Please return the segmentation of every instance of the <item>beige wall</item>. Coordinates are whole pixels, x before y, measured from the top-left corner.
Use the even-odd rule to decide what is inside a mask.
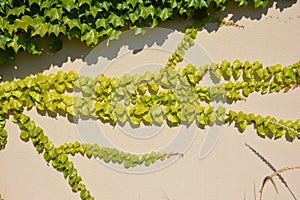
[[[259,138],[252,127],[248,127],[245,133],[241,134],[232,126],[223,126],[221,138],[214,149],[205,159],[198,160],[199,150],[205,135],[205,131],[199,130],[192,145],[181,159],[171,166],[156,172],[138,175],[120,172],[111,169],[95,160],[91,160],[77,156],[72,158],[84,182],[96,199],[111,199],[140,200],[166,199],[165,194],[172,200],[192,199],[218,200],[231,199],[254,199],[254,187],[258,199],[260,186],[264,177],[272,173],[271,169],[245,145],[245,142],[258,152],[277,169],[288,166],[300,165],[300,142],[296,140],[292,143],[286,142],[284,138],[275,141]],[[253,61],[258,60],[267,65],[281,64],[286,65],[299,61],[300,55],[300,2],[279,2],[262,11],[246,8],[240,9],[232,5],[227,14],[221,15],[228,19],[232,16],[239,23],[245,26],[244,30],[231,27],[223,27],[215,31],[213,25],[207,26],[205,30],[200,30],[196,41],[204,47],[213,61],[220,61],[224,59],[232,61],[236,59]],[[6,126],[9,133],[8,143],[5,149],[0,152],[0,193],[5,200],[29,200],[43,199],[47,200],[70,199],[79,199],[79,195],[72,192],[67,182],[62,175],[46,164],[41,155],[37,154],[31,143],[24,143],[19,138],[19,129],[9,119]],[[6,79],[21,78],[27,75],[45,71],[80,69],[83,60],[92,49],[83,45],[78,41],[65,41],[63,50],[53,55],[33,56],[25,54],[19,54],[12,65],[0,67],[0,72]],[[251,95],[246,102],[240,102],[229,107],[237,110],[258,113],[284,119],[298,119],[300,112],[299,99],[299,88],[285,94],[281,93],[262,96],[258,94]],[[62,117],[52,118],[40,115],[33,109],[28,113],[53,141],[58,145],[62,143],[79,140],[76,130],[76,124],[72,124],[66,119]],[[293,199],[287,188],[279,179],[275,178],[279,194],[274,191],[271,184],[267,184],[264,191],[264,199],[276,199],[280,200]],[[296,170],[283,173],[284,179],[296,197],[300,199],[300,172]],[[177,21],[173,21],[162,25],[167,28],[182,30],[186,23]],[[169,129],[164,136],[159,136],[158,142],[165,142],[173,129]],[[112,136],[121,146],[124,141]],[[246,13],[246,17],[241,17],[240,13]],[[137,141],[131,139],[132,145]]]

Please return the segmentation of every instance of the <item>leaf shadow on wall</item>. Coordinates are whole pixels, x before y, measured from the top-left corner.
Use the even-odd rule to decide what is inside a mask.
[[[67,38],[63,38],[63,49],[53,54],[46,52],[40,55],[34,55],[26,53],[18,53],[14,61],[10,64],[0,65],[0,74],[3,75],[4,80],[12,80],[16,78],[23,78],[29,75],[38,73],[47,70],[52,66],[57,66],[60,68],[64,63],[76,60],[84,61],[85,59],[93,49],[93,47],[84,45],[84,43],[77,39],[68,40]],[[250,2],[248,6],[239,7],[238,3],[230,1],[225,10],[219,14],[220,19],[225,18],[232,14],[231,21],[236,22],[244,17],[253,20],[258,20],[268,13],[269,8],[275,7],[277,9],[281,12],[287,8],[292,7],[298,0],[283,1],[279,0],[269,1],[268,5],[264,8],[254,8],[253,2]],[[191,21],[173,20],[167,20],[159,26],[162,27],[166,27],[183,33],[185,25],[193,23]],[[154,44],[161,45],[168,37],[168,35],[161,35],[158,37],[151,37],[150,34],[147,40],[139,41],[144,43],[144,46],[150,47]],[[134,51],[133,53],[139,53],[139,52],[134,44],[118,43],[118,40],[110,41],[110,45],[115,45],[115,49],[120,49],[123,45],[128,45],[128,49]],[[217,23],[210,23],[203,27],[203,29],[209,32],[217,31],[219,27]],[[113,52],[105,51],[105,45],[104,44],[103,57],[107,57],[107,59],[112,59],[118,57],[118,51]],[[89,60],[89,65],[98,61],[96,60]]]
[[[16,78],[20,79],[30,75],[34,75],[49,69],[52,66],[56,66],[61,67],[62,65],[70,60],[83,59],[93,48],[87,46],[78,39],[69,40],[63,37],[63,48],[59,51],[55,53],[51,53],[46,48],[41,55],[35,55],[24,52],[17,53],[17,54],[13,62],[9,64],[4,64],[0,65],[0,74],[2,74],[5,81],[10,81]]]
[[[277,170],[268,160],[255,149],[251,146],[249,144],[245,143],[245,146],[251,150],[257,157],[261,159],[261,161],[265,163],[272,171],[272,172],[276,172]],[[293,199],[297,200],[296,196],[295,195],[288,185],[286,181],[283,177],[283,176],[279,174],[277,175],[279,179],[282,183],[288,190],[289,191],[293,198]]]
[[[230,1],[227,6],[225,10],[219,14],[217,15],[221,18],[219,19],[228,18],[231,14],[231,17],[227,20],[230,20],[236,23],[243,18],[254,20],[260,20],[263,16],[267,15],[268,12],[270,8],[274,7],[280,11],[278,12],[282,12],[286,9],[291,7],[297,3],[297,0],[282,1],[280,0],[270,0],[265,8],[260,7],[255,9],[254,4],[251,0],[247,6],[239,6],[237,2]],[[219,28],[218,24],[214,23],[209,23],[202,29],[204,29],[209,32],[213,32],[218,30]]]
[[[82,62],[87,60],[89,65],[97,63],[97,59],[95,56],[94,60],[90,55],[91,51],[95,49],[101,51],[101,56],[106,58],[110,60],[117,58],[119,50],[124,46],[128,46],[128,49],[132,51],[135,55],[136,54],[143,49],[139,48],[142,46],[146,46],[150,47],[154,45],[161,46],[168,37],[168,34],[175,31],[170,29],[167,33],[154,36],[146,33],[146,37],[139,35],[136,36],[136,43],[130,42],[131,43],[126,42],[126,38],[121,44],[118,40],[110,40],[108,43],[104,42],[100,43],[95,47],[88,46],[84,43],[79,40],[74,39],[70,41],[66,38],[63,38],[63,46],[61,50],[55,53],[50,53],[46,50],[40,55],[34,55],[24,52],[18,53],[14,61],[10,64],[4,64],[0,65],[0,74],[3,75],[3,81],[10,81],[14,79],[20,79],[30,75],[41,73],[49,69],[54,66],[61,68],[62,65],[66,63],[78,60]],[[126,37],[123,32],[119,37]],[[111,51],[112,48],[115,51]],[[152,31],[152,33],[156,33]]]

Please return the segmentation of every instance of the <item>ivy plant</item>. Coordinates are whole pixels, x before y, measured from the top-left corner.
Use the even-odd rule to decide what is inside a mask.
[[[17,80],[1,82],[0,87],[0,150],[4,148],[7,142],[8,134],[5,128],[6,121],[11,115],[13,122],[19,126],[21,140],[26,142],[30,141],[38,153],[43,155],[46,162],[51,164],[53,168],[62,173],[73,191],[79,193],[81,199],[89,200],[94,198],[83,182],[74,164],[69,158],[77,154],[91,158],[96,158],[117,164],[122,164],[126,168],[135,167],[139,165],[149,166],[158,161],[162,161],[173,156],[184,156],[179,152],[151,152],[140,155],[124,152],[114,148],[104,147],[95,144],[67,143],[55,146],[40,127],[22,111],[34,108],[40,111],[45,111],[55,113],[63,113],[67,116],[78,118],[94,118],[113,125],[129,123],[136,126],[153,124],[161,126],[164,121],[170,126],[189,125],[195,121],[200,129],[217,123],[227,125],[234,123],[239,132],[244,132],[248,126],[253,126],[258,136],[264,138],[277,139],[283,137],[290,141],[300,138],[300,119],[286,121],[269,116],[262,116],[258,114],[239,111],[229,110],[221,106],[215,107],[211,105],[213,101],[226,101],[230,103],[244,100],[253,93],[258,92],[262,95],[281,91],[288,92],[298,87],[300,83],[300,61],[287,66],[278,65],[266,66],[257,61],[253,62],[236,60],[231,63],[225,60],[218,63],[214,62],[199,66],[189,65],[178,69],[177,64],[183,61],[186,50],[193,46],[199,28],[209,22],[217,22],[224,25],[240,26],[235,24],[227,23],[214,17],[215,12],[226,10],[227,0],[211,0],[207,1],[189,0],[162,0],[150,1],[146,0],[108,1],[75,1],[71,0],[61,1],[25,0],[20,1],[6,0],[0,3],[0,63],[12,61],[16,52],[23,51],[39,55],[43,50],[42,39],[47,39],[50,47],[53,51],[59,50],[62,45],[60,39],[63,35],[69,38],[79,38],[88,45],[96,45],[101,37],[116,39],[124,28],[135,29],[137,33],[142,33],[142,27],[148,26],[155,27],[165,20],[177,17],[185,19],[189,17],[193,19],[193,24],[187,27],[183,38],[168,59],[165,66],[153,72],[148,71],[143,74],[130,75],[125,73],[120,77],[106,77],[104,73],[96,76],[84,76],[72,71],[65,72],[61,71],[47,75],[40,73]],[[208,73],[217,83],[213,86],[201,86],[201,81]],[[268,0],[253,0],[254,7],[267,6]],[[241,7],[249,3],[245,0],[236,0]],[[82,97],[76,97],[71,94],[75,90],[82,93]]]
[[[16,52],[25,51],[32,54],[41,54],[45,48],[43,44],[42,40],[46,40],[51,51],[56,51],[60,50],[62,46],[61,37],[66,37],[70,39],[77,38],[89,45],[94,45],[98,44],[100,38],[117,39],[124,29],[134,29],[137,33],[142,33],[145,26],[156,27],[162,22],[171,19],[178,18],[185,19],[190,18],[196,21],[203,20],[217,12],[225,9],[229,0],[152,0],[154,1],[144,0],[108,1],[99,1],[95,0],[91,1],[63,0],[5,0],[0,2],[0,64],[11,62],[14,58]],[[255,7],[266,6],[269,0],[236,0],[239,5],[243,6],[253,2]]]

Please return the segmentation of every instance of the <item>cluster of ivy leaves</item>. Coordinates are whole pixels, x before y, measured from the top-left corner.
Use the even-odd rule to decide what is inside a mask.
[[[265,67],[257,61],[253,63],[236,60],[231,63],[227,61],[197,67],[190,64],[177,70],[171,67],[166,67],[158,69],[153,72],[148,71],[143,74],[130,75],[125,73],[119,78],[115,77],[109,78],[103,74],[94,77],[82,76],[73,71],[66,72],[60,71],[55,74],[44,75],[40,73],[35,76],[29,76],[23,79],[3,83],[0,89],[0,98],[2,106],[1,115],[7,115],[12,111],[22,112],[24,108],[30,109],[34,107],[41,111],[56,113],[63,112],[72,117],[93,117],[112,124],[129,122],[138,126],[142,123],[146,125],[153,124],[161,125],[166,120],[170,125],[190,124],[195,120],[200,124],[204,126],[214,123],[220,118],[226,121],[224,108],[215,109],[209,104],[216,100],[225,100],[229,102],[243,100],[251,93],[256,92],[263,94],[289,90],[296,87],[300,84],[300,62],[283,67],[279,65]],[[201,85],[201,81],[206,74],[210,74],[217,81],[227,81],[210,87]],[[66,94],[75,91],[82,93],[83,97],[78,97]],[[246,122],[240,123],[241,131],[245,129]],[[289,135],[294,139],[296,135]]]
[[[31,141],[37,152],[42,154],[46,162],[51,164],[56,170],[63,173],[65,180],[66,178],[73,192],[79,192],[81,199],[88,200],[93,200],[94,198],[90,193],[90,192],[82,181],[82,177],[78,175],[78,171],[75,167],[73,162],[69,160],[69,155],[73,155],[80,154],[89,158],[93,157],[95,158],[102,159],[107,163],[111,162],[117,164],[123,164],[125,168],[135,167],[144,164],[147,168],[158,160],[162,161],[173,156],[182,156],[182,153],[172,152],[167,153],[157,152],[146,153],[140,155],[123,152],[114,148],[105,147],[101,147],[96,144],[81,144],[77,141],[73,143],[66,143],[56,147],[52,141],[44,133],[43,129],[37,126],[33,120],[29,117],[21,112],[14,110],[13,113],[13,122],[17,124],[21,130],[20,137],[25,142]],[[7,139],[7,133],[4,128],[5,122],[1,116],[1,129],[3,129],[0,136],[0,148],[3,148]],[[3,138],[3,131],[5,131],[4,140]]]
[[[61,50],[62,46],[61,35],[70,39],[77,38],[89,45],[96,45],[101,38],[117,39],[123,29],[133,29],[138,33],[143,32],[142,27],[156,27],[162,22],[168,19],[179,18],[185,19],[188,17],[195,19],[202,20],[217,11],[225,9],[229,0],[128,0],[124,1],[86,0],[3,0],[0,4],[0,63],[7,63],[13,60],[16,52],[25,51],[34,54],[40,54],[45,48],[42,41],[43,37],[47,42],[51,51]],[[247,5],[249,1],[254,3],[255,7],[266,6],[269,0],[235,0],[241,5]]]
[[[0,148],[4,148],[7,141],[7,133],[4,127],[7,116],[13,115],[13,121],[17,123],[21,129],[20,138],[25,141],[31,140],[36,150],[44,155],[44,159],[56,169],[64,174],[74,192],[80,192],[81,199],[93,199],[90,192],[82,182],[82,178],[78,174],[68,156],[78,154],[102,159],[106,162],[121,163],[127,168],[143,164],[148,166],[159,160],[178,155],[178,153],[152,153],[139,156],[96,145],[75,143],[64,144],[58,147],[54,147],[53,143],[35,123],[27,116],[22,113],[25,108],[30,109],[34,107],[41,111],[56,113],[64,113],[72,117],[93,117],[113,124],[118,123],[123,124],[127,122],[137,125],[143,123],[147,125],[152,124],[161,125],[164,121],[173,126],[184,124],[188,125],[195,121],[201,129],[214,123],[229,124],[234,123],[240,132],[244,131],[247,126],[253,125],[259,136],[278,139],[283,136],[288,140],[300,139],[300,120],[290,121],[278,120],[272,117],[228,110],[221,106],[215,108],[209,104],[216,99],[238,101],[243,99],[253,92],[269,93],[289,90],[299,86],[300,80],[300,62],[284,67],[279,65],[265,67],[259,62],[250,63],[237,60],[231,63],[225,60],[220,63],[213,63],[197,67],[190,64],[182,68],[175,69],[177,63],[182,61],[185,51],[192,45],[197,33],[195,27],[188,27],[185,36],[169,59],[165,67],[152,72],[147,71],[143,74],[130,75],[125,73],[119,78],[115,77],[109,78],[102,74],[94,77],[82,76],[73,71],[66,72],[60,71],[55,74],[46,75],[41,73],[18,80],[2,83],[0,89],[0,99],[2,107],[0,111]],[[206,74],[210,74],[218,84],[221,80],[228,82],[209,87],[201,85],[201,81]],[[75,92],[81,92],[83,97],[75,97],[66,93]]]
[[[47,75],[41,74],[1,84],[0,91],[1,108],[0,113],[0,149],[4,148],[7,141],[7,133],[5,129],[5,122],[9,115],[13,115],[13,121],[18,124],[21,130],[20,138],[25,141],[31,141],[38,152],[43,153],[44,159],[65,176],[74,192],[79,192],[82,199],[94,199],[84,184],[73,164],[69,159],[70,155],[80,154],[84,156],[103,159],[104,161],[122,164],[127,168],[143,164],[148,166],[159,160],[181,154],[175,153],[158,153],[154,152],[140,156],[105,147],[100,147],[96,144],[65,143],[56,148],[38,125],[23,113],[24,108],[30,109],[34,107],[41,111],[66,114],[73,117],[90,116],[112,124],[129,122],[135,125],[146,124],[161,124],[165,121],[174,126],[196,122],[200,128],[216,123],[234,124],[242,133],[248,126],[253,125],[260,137],[278,138],[285,136],[287,140],[300,139],[300,120],[290,121],[277,120],[273,117],[228,110],[222,107],[215,108],[209,104],[215,99],[237,101],[242,100],[253,92],[269,93],[289,90],[299,86],[300,81],[299,62],[285,67],[279,65],[264,67],[258,62],[253,63],[236,61],[230,63],[226,61],[198,67],[191,65],[175,70],[176,64],[182,61],[186,50],[192,45],[196,36],[198,26],[187,28],[185,36],[167,62],[166,67],[153,72],[132,76],[125,74],[119,78],[109,78],[102,74],[96,77],[80,76],[73,71]],[[225,9],[228,0],[188,0],[184,1],[176,0],[159,0],[155,1],[129,0],[121,2],[115,1],[78,1],[74,0],[58,1],[47,1],[33,0],[23,1],[5,0],[0,3],[0,63],[7,62],[13,59],[15,52],[24,51],[35,54],[40,54],[43,50],[42,39],[47,38],[51,50],[55,51],[61,48],[60,36],[66,36],[70,39],[78,38],[90,45],[98,43],[98,39],[102,37],[116,39],[124,28],[135,29],[137,33],[142,32],[142,27],[147,26],[155,27],[163,21],[177,17],[185,18],[190,17],[206,23],[205,19],[214,11]],[[228,82],[210,87],[202,86],[200,82],[202,78],[208,72],[217,82],[223,79]],[[267,5],[268,0],[253,0],[255,7]],[[75,90],[83,92],[82,98],[66,94]],[[246,5],[249,1],[243,0],[238,0],[240,5]]]

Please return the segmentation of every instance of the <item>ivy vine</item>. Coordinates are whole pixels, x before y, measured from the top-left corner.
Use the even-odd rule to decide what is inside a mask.
[[[69,0],[60,1],[54,0],[3,0],[0,4],[0,64],[10,62],[14,59],[15,53],[23,51],[33,54],[41,54],[45,48],[41,40],[45,38],[51,51],[56,51],[60,50],[62,46],[61,37],[64,36],[70,39],[77,38],[89,45],[96,45],[102,38],[117,39],[124,29],[134,29],[137,34],[143,32],[142,28],[148,26],[153,27],[157,27],[160,23],[169,19],[179,18],[184,19],[190,18],[196,21],[201,21],[217,12],[225,9],[229,0],[186,0],[156,0],[152,1],[148,0],[105,1]],[[269,0],[236,0],[240,6],[247,5],[249,1],[254,3],[255,7],[266,6]]]
[[[294,121],[277,119],[271,116],[262,116],[258,114],[229,110],[222,106],[214,107],[210,104],[214,101],[224,101],[228,103],[244,100],[252,93],[257,92],[264,94],[283,91],[288,92],[298,87],[300,83],[300,61],[287,66],[276,65],[272,66],[265,66],[257,61],[253,63],[236,60],[232,62],[225,61],[198,66],[190,64],[181,68],[176,68],[177,64],[183,61],[185,53],[194,43],[199,28],[208,22],[216,21],[221,24],[239,26],[235,24],[227,23],[210,16],[216,12],[226,8],[228,0],[215,0],[207,1],[189,0],[185,1],[175,0],[163,0],[151,1],[147,0],[107,1],[77,1],[73,0],[59,1],[25,0],[21,1],[5,0],[0,3],[0,63],[7,62],[13,59],[15,52],[24,51],[35,54],[40,54],[43,50],[41,39],[48,36],[50,48],[55,51],[61,48],[60,36],[66,36],[70,39],[78,37],[88,45],[98,43],[99,38],[104,37],[116,40],[124,28],[136,29],[136,33],[142,32],[142,27],[149,26],[153,27],[157,26],[163,21],[177,17],[185,19],[189,17],[194,19],[193,25],[186,28],[183,40],[179,42],[177,49],[170,56],[164,68],[135,75],[124,74],[120,77],[109,78],[102,74],[95,76],[84,76],[72,71],[66,72],[62,71],[47,75],[39,73],[34,76],[28,76],[23,79],[1,82],[0,87],[0,150],[4,148],[7,142],[8,133],[5,129],[5,123],[11,114],[12,119],[20,128],[20,139],[26,142],[31,141],[38,153],[43,154],[45,161],[53,166],[57,171],[61,172],[74,192],[79,192],[81,199],[90,200],[94,198],[86,187],[73,163],[68,159],[76,154],[92,158],[97,158],[117,164],[123,164],[125,168],[135,167],[139,165],[149,166],[157,161],[162,161],[173,156],[184,156],[179,152],[153,152],[140,155],[123,152],[117,149],[106,147],[101,147],[96,144],[66,143],[56,147],[39,126],[28,116],[23,113],[24,109],[30,110],[34,107],[40,111],[56,113],[63,113],[70,117],[77,118],[85,117],[94,118],[113,125],[129,123],[136,126],[153,124],[160,125],[165,121],[171,126],[188,125],[195,121],[200,129],[216,123],[229,125],[233,123],[241,133],[249,126],[253,126],[259,136],[277,139],[284,136],[288,140],[300,139],[300,118]],[[205,75],[210,75],[215,82],[215,86],[204,86],[200,83]],[[253,0],[255,7],[266,6],[268,0]],[[249,1],[243,0],[237,0],[240,5],[247,5]],[[76,97],[71,94],[75,91],[82,93],[82,97]]]

